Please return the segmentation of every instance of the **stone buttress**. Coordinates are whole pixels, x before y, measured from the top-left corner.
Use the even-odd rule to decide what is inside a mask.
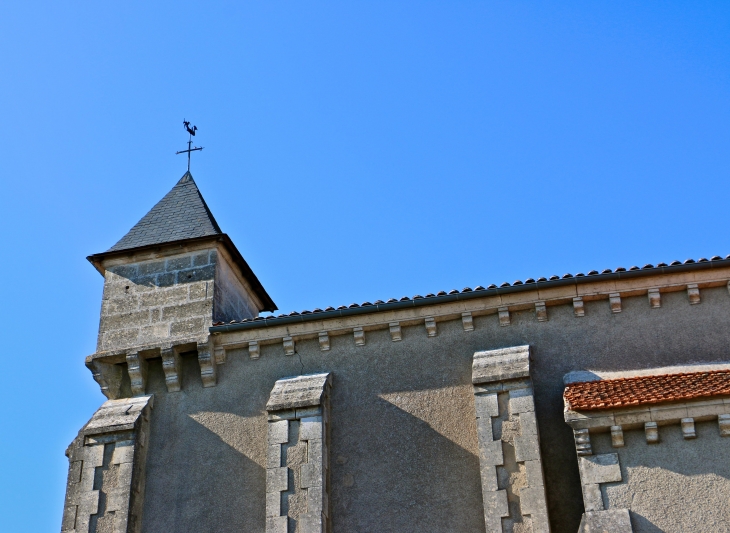
[[[549,533],[550,529],[547,508],[532,385],[530,377],[529,345],[474,353],[472,369],[482,491],[486,529],[487,533],[501,533],[505,531],[532,531],[536,533]]]
[[[329,505],[329,391],[332,381],[331,373],[324,373],[276,380],[266,407],[269,414],[266,481],[266,533],[285,533],[296,530],[300,533],[331,533]]]
[[[85,533],[103,531],[113,533],[139,533],[144,496],[144,467],[147,451],[149,416],[153,401],[151,395],[128,399],[107,401],[97,411],[65,452],[69,459],[69,470],[65,503],[61,531],[65,533]]]

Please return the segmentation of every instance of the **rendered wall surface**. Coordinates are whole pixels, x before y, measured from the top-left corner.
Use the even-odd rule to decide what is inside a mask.
[[[322,352],[317,339],[297,342],[295,356],[285,356],[281,344],[261,346],[261,358],[253,361],[245,349],[230,352],[226,364],[218,366],[218,387],[203,390],[196,359],[184,357],[182,392],[167,394],[160,361],[151,360],[148,392],[157,393],[147,467],[147,492],[143,525],[145,533],[164,531],[193,532],[204,528],[219,531],[263,531],[265,522],[266,400],[275,381],[285,376],[332,371],[337,384],[331,395],[332,516],[334,532],[446,532],[484,531],[470,364],[475,351],[527,344],[533,348],[532,371],[551,526],[554,531],[577,531],[583,509],[572,431],[563,420],[562,376],[575,369],[618,370],[727,359],[730,334],[727,324],[730,296],[725,288],[703,290],[701,305],[690,306],[684,293],[665,294],[661,309],[649,308],[646,297],[623,298],[623,312],[614,315],[606,301],[585,302],[585,317],[576,318],[571,305],[550,307],[547,322],[538,322],[531,311],[512,313],[511,326],[501,328],[495,315],[474,318],[474,331],[465,332],[460,321],[438,323],[438,336],[428,337],[424,326],[402,327],[402,342],[393,342],[387,330],[367,332],[364,346],[356,346],[351,335],[330,336],[331,350]]]
[[[717,421],[695,423],[696,438],[684,440],[679,424],[659,427],[660,442],[656,444],[647,444],[643,429],[624,431],[625,448],[612,448],[609,433],[594,434],[591,439],[595,453],[618,453],[623,481],[601,485],[602,495],[607,508],[629,508],[634,533],[720,532],[730,529],[730,505],[730,438],[720,436]]]

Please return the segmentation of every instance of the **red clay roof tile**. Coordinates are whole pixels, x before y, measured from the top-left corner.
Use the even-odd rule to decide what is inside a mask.
[[[570,410],[594,410],[678,401],[722,395],[730,395],[730,369],[712,371],[623,378],[589,382],[572,383],[566,386],[564,397]]]

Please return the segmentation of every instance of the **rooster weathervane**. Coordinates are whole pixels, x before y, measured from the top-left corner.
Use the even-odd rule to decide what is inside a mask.
[[[189,133],[188,150],[177,151],[176,155],[187,153],[187,171],[190,172],[190,156],[191,152],[195,151],[199,151],[203,149],[203,147],[192,147],[192,137],[196,135],[197,127],[196,125],[191,126],[189,121],[184,120],[183,123],[185,130]]]

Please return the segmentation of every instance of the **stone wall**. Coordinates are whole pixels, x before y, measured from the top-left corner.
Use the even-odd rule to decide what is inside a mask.
[[[207,337],[207,329],[212,322],[213,310],[214,281],[216,270],[217,250],[202,250],[166,258],[110,267],[106,271],[97,348],[98,352],[148,345],[198,335]]]
[[[332,371],[336,385],[331,394],[331,498],[332,524],[334,532],[484,532],[484,520],[471,368],[474,352],[528,344],[532,351],[532,376],[551,527],[556,532],[577,532],[584,508],[572,429],[563,421],[563,375],[574,370],[618,371],[699,362],[715,362],[728,360],[730,297],[726,288],[703,288],[701,303],[693,306],[684,291],[663,294],[661,308],[650,307],[646,295],[621,297],[621,313],[610,300],[584,301],[579,315],[573,303],[510,312],[507,326],[496,314],[476,316],[468,324],[461,319],[396,327],[397,331],[382,329],[302,339],[228,350],[225,364],[218,365],[218,387],[204,389],[196,357],[182,357],[182,391],[167,393],[161,361],[150,359],[148,393],[155,393],[143,528],[143,532],[265,531],[267,422],[266,403],[273,384],[282,377]],[[674,500],[670,471],[656,493]],[[693,499],[697,512],[714,513],[712,499]],[[619,499],[609,486],[606,497]],[[697,441],[687,445],[702,445],[702,428]],[[261,329],[262,339],[271,332]]]
[[[720,436],[718,422],[694,423],[696,438],[685,439],[680,424],[659,426],[659,443],[647,444],[645,431],[641,429],[624,431],[624,447],[612,448],[610,433],[593,434],[591,441],[595,454],[617,454],[622,480],[618,482],[601,484],[601,495],[607,508],[629,508],[634,533],[679,533],[689,531],[726,531],[730,522],[730,508],[727,504],[730,498],[730,438]]]
[[[258,317],[258,308],[245,286],[241,278],[231,266],[230,261],[226,254],[219,251],[216,267],[214,294],[214,309],[213,322],[228,322],[232,320],[238,320]]]

